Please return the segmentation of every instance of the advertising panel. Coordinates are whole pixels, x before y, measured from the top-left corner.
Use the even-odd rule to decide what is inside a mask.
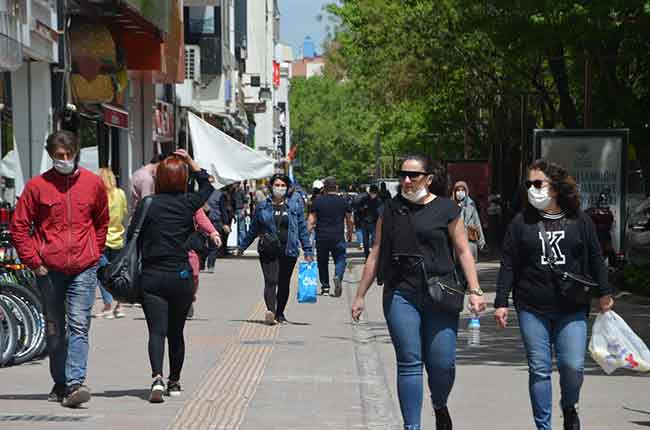
[[[614,224],[611,231],[613,248],[618,252],[622,249],[624,234],[626,187],[626,156],[629,130],[535,130],[535,156],[563,165],[576,180],[581,198],[581,205],[583,210],[594,207],[598,204],[600,194],[604,193],[607,198],[605,204],[609,207],[614,217]]]

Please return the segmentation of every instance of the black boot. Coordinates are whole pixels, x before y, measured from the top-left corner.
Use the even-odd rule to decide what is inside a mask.
[[[580,430],[581,428],[580,422],[579,418],[578,413],[575,407],[572,407],[563,409],[564,430]]]
[[[446,406],[439,409],[434,409],[435,414],[436,418],[436,430],[452,430],[452,421],[447,407]]]

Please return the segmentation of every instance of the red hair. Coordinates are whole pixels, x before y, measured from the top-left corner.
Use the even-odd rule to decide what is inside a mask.
[[[159,163],[156,174],[155,187],[155,193],[183,193],[187,191],[188,177],[188,168],[186,163],[180,158],[176,156],[170,156]]]

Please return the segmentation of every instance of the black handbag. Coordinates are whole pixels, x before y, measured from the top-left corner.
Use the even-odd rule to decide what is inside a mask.
[[[142,267],[141,262],[141,252],[138,239],[148,211],[151,205],[153,197],[146,197],[142,203],[143,207],[132,235],[125,247],[119,253],[113,262],[99,269],[97,275],[100,282],[104,287],[113,297],[116,300],[123,303],[141,303],[143,294],[139,279]]]
[[[589,276],[565,271],[555,265],[556,259],[554,254],[551,250],[550,244],[545,227],[542,221],[539,221],[537,225],[540,233],[544,242],[544,254],[548,263],[549,268],[553,275],[559,287],[560,294],[570,302],[580,305],[590,305],[594,289],[599,285]],[[587,268],[586,262],[587,254],[586,248],[583,252],[583,271]]]
[[[464,309],[464,300],[467,287],[467,284],[459,274],[456,268],[450,273],[443,276],[425,277],[427,290],[430,297],[436,309],[447,313],[458,314]],[[422,264],[423,272],[426,275],[424,264]]]
[[[258,246],[258,252],[260,256],[264,259],[270,259],[270,260],[278,258],[282,251],[281,243],[277,235],[272,233],[264,233],[260,236]]]

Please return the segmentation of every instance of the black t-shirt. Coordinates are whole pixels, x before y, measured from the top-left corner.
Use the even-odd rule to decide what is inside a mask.
[[[285,248],[288,240],[288,229],[289,223],[287,205],[283,203],[279,205],[273,204],[273,214],[277,230],[278,237],[282,245],[283,249]]]
[[[347,214],[352,212],[351,206],[343,197],[332,194],[324,194],[316,198],[311,207],[311,213],[315,214],[317,218],[316,225],[316,236],[317,240],[344,240],[344,222]]]
[[[377,197],[373,199],[366,195],[362,204],[362,222],[369,224],[375,224],[378,220],[381,215],[383,208],[383,202]]]
[[[438,197],[427,204],[422,205],[407,203],[414,225],[416,236],[417,246],[424,258],[424,265],[428,277],[435,276],[442,276],[452,272],[455,267],[453,256],[452,244],[448,229],[449,224],[460,216],[461,208],[449,198]],[[395,283],[395,287],[409,289],[416,288],[422,284],[423,279],[421,271],[414,270],[407,273],[399,273]]]

